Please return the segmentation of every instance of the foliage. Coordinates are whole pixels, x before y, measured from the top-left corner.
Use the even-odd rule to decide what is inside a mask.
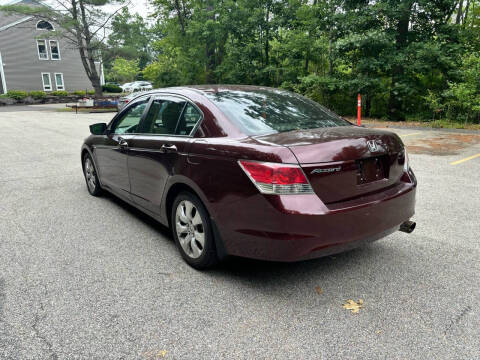
[[[113,84],[106,84],[104,85],[103,86],[103,90],[104,92],[113,93],[120,93],[124,90],[118,86]]]
[[[29,96],[35,99],[42,99],[46,97],[46,93],[43,91],[32,91],[28,93],[28,97]]]
[[[8,90],[6,96],[7,94],[7,97],[17,100],[22,100],[28,96],[27,92],[26,91],[16,90]]]
[[[432,119],[444,116],[478,122],[477,100],[478,88],[473,86],[475,81],[469,80],[464,58],[470,53],[480,51],[480,1],[440,0],[434,2],[426,0],[374,0],[225,0],[221,1],[199,0],[154,0],[154,17],[157,22],[151,31],[157,37],[151,46],[157,58],[144,68],[144,77],[154,82],[156,87],[197,83],[245,83],[281,87],[302,93],[344,115],[355,114],[357,92],[363,94],[364,115],[401,120],[412,116]]]
[[[76,91],[72,91],[71,94],[71,95],[80,96],[84,96],[86,95],[86,91],[84,90],[74,90]]]
[[[66,91],[62,90],[58,90],[56,91],[52,91],[50,94],[53,96],[64,97],[62,96],[67,96],[70,94]]]
[[[113,63],[112,67],[111,72],[112,79],[122,82],[130,82],[134,80],[136,76],[140,71],[139,66],[139,60],[129,60],[122,58],[116,58]]]
[[[445,106],[447,110],[447,117],[459,121],[472,122],[470,121],[480,123],[480,53],[469,54],[464,58],[461,71],[462,75],[462,80],[457,83],[449,82],[449,88],[444,92],[445,102]]]
[[[155,36],[147,22],[138,14],[130,14],[128,8],[124,7],[121,11],[114,16],[111,23],[111,32],[108,37],[107,42],[107,47],[103,53],[104,65],[108,80],[115,80],[111,71],[115,59],[119,57],[129,60],[138,60],[139,69],[143,70],[148,63],[152,61],[152,55],[153,51],[151,47],[151,43]]]

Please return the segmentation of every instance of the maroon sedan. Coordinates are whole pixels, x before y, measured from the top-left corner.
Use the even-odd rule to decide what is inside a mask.
[[[149,92],[136,98],[108,124],[95,124],[90,127],[92,135],[86,139],[81,152],[82,164],[89,193],[96,196],[107,190],[171,228],[179,250],[186,261],[195,268],[209,267],[228,255],[279,261],[297,261],[336,253],[379,239],[397,230],[412,232],[416,224],[408,220],[414,215],[416,179],[409,165],[404,145],[398,136],[391,132],[367,129],[355,126],[313,101],[294,93],[266,87],[208,85],[161,89]]]

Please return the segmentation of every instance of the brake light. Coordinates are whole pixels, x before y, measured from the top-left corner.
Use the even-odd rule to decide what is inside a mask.
[[[239,164],[244,171],[260,192],[266,194],[276,194],[280,195],[297,194],[312,194],[313,190],[301,168],[297,165],[293,165],[274,163],[247,161],[239,161]]]

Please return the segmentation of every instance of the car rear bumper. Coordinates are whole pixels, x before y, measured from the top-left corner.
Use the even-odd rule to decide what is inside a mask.
[[[279,196],[258,194],[246,199],[230,203],[217,210],[216,219],[226,252],[232,255],[258,259],[289,262],[319,257],[345,251],[369,242],[377,240],[397,231],[402,223],[414,216],[416,184],[403,182],[381,192],[353,200],[326,206],[316,195],[295,195]]]

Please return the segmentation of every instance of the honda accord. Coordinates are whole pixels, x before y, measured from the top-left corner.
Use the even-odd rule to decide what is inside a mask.
[[[319,257],[347,250],[384,237],[398,230],[412,232],[416,224],[410,220],[414,213],[417,180],[409,164],[406,150],[400,138],[394,133],[360,127],[352,124],[312,100],[287,91],[265,87],[206,85],[159,89],[147,92],[135,98],[107,124],[101,123],[90,126],[91,135],[85,141],[81,150],[82,165],[89,194],[99,196],[105,189],[171,228],[178,249],[187,263],[198,269],[211,267],[229,255],[276,261],[294,261]]]

